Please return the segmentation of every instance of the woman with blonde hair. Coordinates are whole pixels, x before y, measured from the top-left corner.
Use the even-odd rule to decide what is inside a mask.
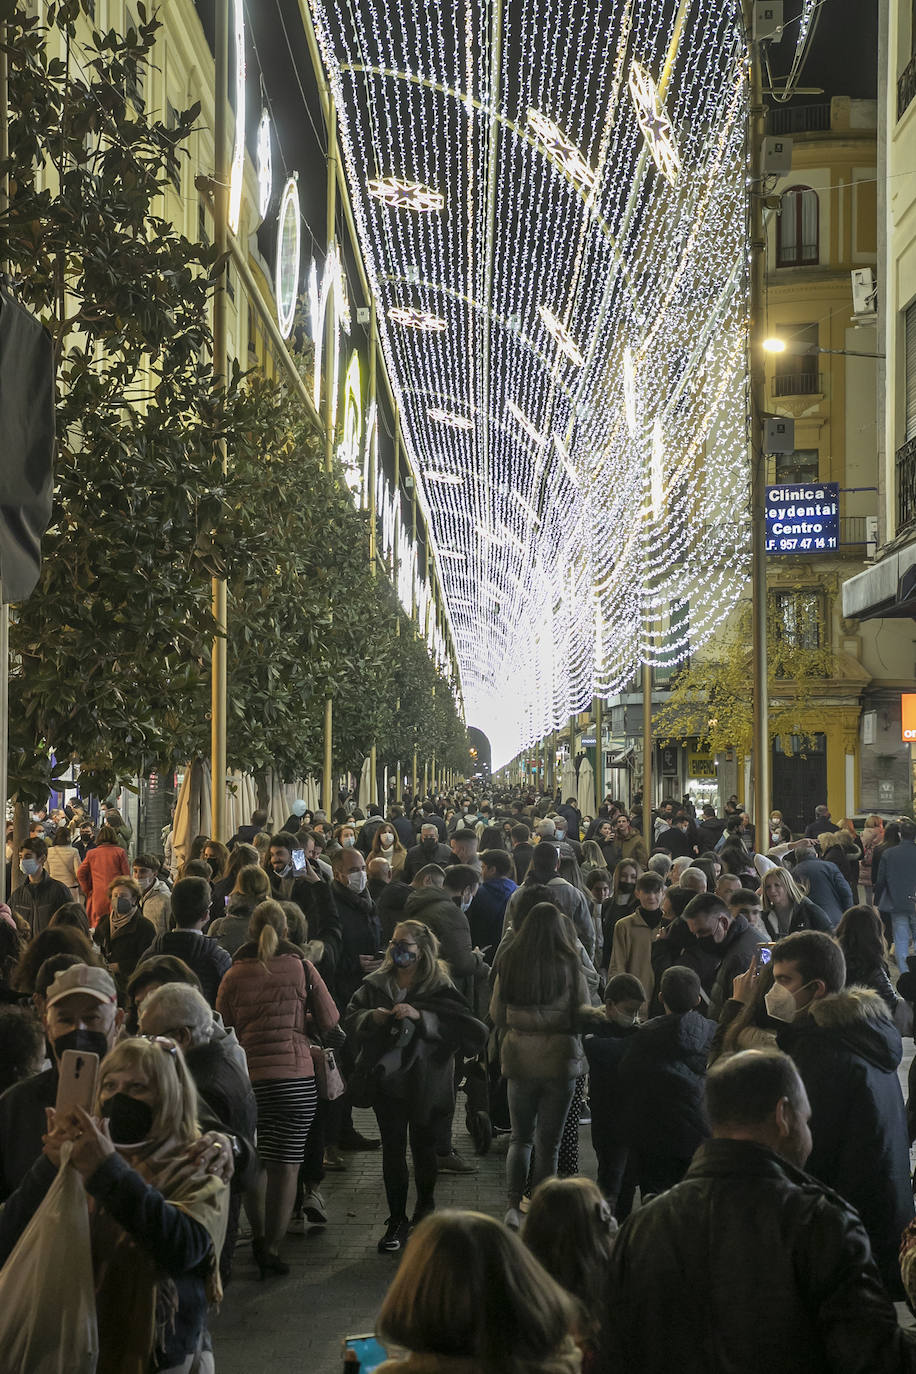
[[[219,987],[216,1005],[226,1027],[234,1029],[247,1057],[250,1077],[258,1105],[258,1154],[264,1169],[259,1183],[252,1249],[261,1274],[286,1274],[290,1267],[279,1258],[279,1246],[287,1232],[295,1203],[297,1178],[317,1106],[317,1089],[306,1031],[307,1010],[323,1034],[338,1026],[338,1009],[317,970],[287,938],[287,921],[281,905],[270,899],[256,905],[249,922],[249,941],[239,948]]]
[[[378,1120],[382,1146],[382,1169],[389,1211],[385,1233],[378,1242],[379,1253],[395,1253],[404,1247],[409,1229],[434,1209],[437,1133],[442,1119],[454,1111],[454,1064],[456,1052],[470,1056],[479,1052],[487,1040],[486,1026],[472,1016],[466,1002],[451,981],[446,964],[439,959],[439,944],[433,932],[421,922],[406,920],[397,924],[380,969],[366,976],[350,1001],[344,1027],[354,1043],[357,1079]],[[410,1223],[407,1216],[409,1177],[406,1154],[408,1138],[413,1159],[417,1203]]]
[[[518,1237],[491,1218],[475,1212],[444,1211],[427,1217],[410,1240],[405,1257],[389,1289],[376,1323],[379,1339],[407,1350],[407,1360],[389,1360],[378,1367],[377,1374],[577,1374],[582,1363],[572,1335],[578,1315],[573,1301],[522,1244]]]
[[[763,901],[762,924],[770,939],[777,940],[798,930],[811,929],[833,934],[833,927],[826,913],[809,898],[788,870],[777,866],[764,874],[761,891]]]
[[[52,1115],[44,1151],[0,1213],[0,1264],[5,1260],[55,1178],[64,1142],[70,1142],[70,1160],[92,1201],[90,1212],[95,1299],[99,1338],[98,1374],[150,1374],[151,1370],[174,1372],[207,1367],[202,1361],[208,1303],[220,1300],[218,1258],[225,1234],[230,1188],[219,1177],[188,1167],[188,1146],[199,1137],[196,1090],[180,1051],[172,1039],[153,1037],[123,1040],[105,1058],[100,1070],[94,1117],[77,1107]]]
[[[592,1374],[602,1368],[606,1341],[605,1320],[609,1263],[617,1227],[610,1207],[594,1181],[583,1177],[547,1179],[534,1192],[522,1232],[522,1240],[547,1272],[577,1304],[576,1340],[582,1352],[582,1374]]]
[[[375,831],[366,865],[374,858],[383,858],[391,865],[391,876],[393,881],[400,880],[406,857],[407,851],[401,842],[394,826],[391,822],[383,822]]]
[[[876,873],[873,858],[876,847],[882,844],[884,839],[884,819],[874,812],[866,817],[861,837],[863,852],[859,867],[859,880],[863,887],[866,900],[870,899]]]
[[[855,905],[858,899],[859,862],[863,855],[863,849],[854,830],[851,833],[844,820],[842,829],[823,833],[816,838],[823,859],[837,867],[849,886]]]

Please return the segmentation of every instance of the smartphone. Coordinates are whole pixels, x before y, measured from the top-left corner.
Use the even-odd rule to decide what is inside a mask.
[[[758,963],[761,967],[769,964],[772,959],[772,949],[767,946],[761,945],[758,950]]]
[[[343,1366],[344,1374],[372,1374],[387,1358],[387,1352],[373,1334],[346,1337],[344,1341],[344,1361]]]
[[[55,1111],[66,1111],[76,1106],[82,1107],[87,1113],[91,1113],[94,1105],[100,1058],[96,1053],[67,1050],[62,1053],[59,1069],[59,1079]]]
[[[303,849],[294,849],[292,852],[292,861],[294,869],[298,872],[304,871],[306,865],[305,854]]]

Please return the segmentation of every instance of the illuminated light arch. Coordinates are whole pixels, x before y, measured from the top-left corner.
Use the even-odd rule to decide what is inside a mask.
[[[394,176],[371,179],[368,184],[369,195],[393,208],[405,208],[423,213],[436,212],[444,207],[444,197],[439,193],[418,183]]]
[[[331,308],[334,327],[334,340],[330,386],[333,397],[337,394],[340,365],[340,332],[349,335],[351,320],[346,280],[339,248],[335,243],[326,261],[320,285],[317,266],[313,259],[309,277],[310,318],[314,352],[313,400],[317,410],[320,406],[322,372],[327,311]]]
[[[342,402],[343,406],[343,432],[337,451],[337,456],[343,470],[345,482],[353,497],[354,503],[359,507],[362,503],[362,492],[361,444],[363,427],[361,374],[358,352],[353,352],[344,378]]]
[[[233,27],[235,51],[235,121],[232,159],[231,163],[228,220],[229,227],[234,234],[238,233],[241,209],[241,200],[244,182],[245,154],[246,84],[244,9],[243,0],[233,0]]]
[[[275,293],[280,333],[284,339],[291,334],[298,297],[301,247],[301,229],[297,178],[295,174],[287,180],[282,194],[278,216],[278,226],[275,271]]]
[[[651,155],[658,169],[673,186],[677,182],[681,168],[680,156],[673,128],[665,110],[658,88],[649,71],[635,59],[631,65],[629,86],[640,127],[646,140]]]
[[[263,220],[269,207],[272,193],[272,162],[271,123],[268,111],[264,109],[261,114],[257,133],[256,156],[258,191],[258,208],[259,216]]]

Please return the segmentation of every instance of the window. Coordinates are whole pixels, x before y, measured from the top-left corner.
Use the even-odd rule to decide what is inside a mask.
[[[819,591],[811,589],[796,589],[784,591],[774,591],[769,595],[771,626],[776,639],[787,648],[813,650],[822,647],[824,609],[823,596]]]
[[[775,480],[777,484],[817,481],[819,473],[819,451],[814,450],[796,450],[792,453],[775,456]]]
[[[907,441],[916,438],[916,303],[912,303],[907,310],[905,317],[905,365],[906,429],[905,437]]]
[[[198,241],[208,247],[211,242],[211,238],[208,227],[208,212],[203,200],[200,200],[198,207]]]
[[[169,151],[168,166],[168,175],[177,192],[181,194],[181,168],[177,151],[174,147]],[[178,126],[178,111],[171,102],[166,100],[166,117],[165,122],[167,130],[174,131]]]
[[[143,92],[143,85],[142,70],[136,67],[131,67],[128,71],[126,87],[126,95],[135,107],[138,113],[143,114],[145,107],[145,102]],[[128,32],[133,29],[135,33],[139,33],[139,27],[136,19],[128,8],[125,12],[125,27]]]
[[[802,324],[788,327],[785,331],[787,346],[785,352],[776,355],[774,385],[774,396],[813,395],[822,390],[818,368],[819,329],[817,324]]]
[[[819,203],[817,193],[808,187],[792,187],[783,193],[777,223],[777,267],[815,265],[819,262]]]

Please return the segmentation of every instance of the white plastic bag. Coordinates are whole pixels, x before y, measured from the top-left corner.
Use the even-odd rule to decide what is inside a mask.
[[[0,1374],[95,1374],[98,1356],[98,1335],[87,1197],[80,1176],[74,1168],[63,1161],[56,1178],[0,1271]]]

